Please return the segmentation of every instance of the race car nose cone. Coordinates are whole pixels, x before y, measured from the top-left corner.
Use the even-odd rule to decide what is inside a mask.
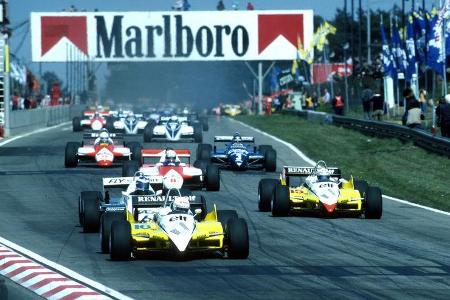
[[[323,205],[325,209],[328,213],[333,213],[336,207],[336,204],[331,204],[331,205],[323,203]]]

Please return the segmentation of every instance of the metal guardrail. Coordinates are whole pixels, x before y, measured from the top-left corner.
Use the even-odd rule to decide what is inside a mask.
[[[417,129],[413,129],[403,126],[380,121],[364,120],[334,115],[321,112],[285,110],[281,113],[291,115],[295,115],[308,120],[318,120],[322,122],[329,122],[334,125],[350,129],[357,130],[363,133],[375,136],[382,137],[396,138],[404,142],[412,142],[417,146],[431,152],[447,156],[450,158],[450,139],[433,136],[433,135],[425,131]]]

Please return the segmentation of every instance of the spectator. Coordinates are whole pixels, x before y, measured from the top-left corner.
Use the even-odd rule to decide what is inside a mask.
[[[254,7],[252,3],[250,2],[248,2],[247,6],[247,10],[254,10]]]
[[[344,98],[341,93],[342,92],[338,91],[333,99],[331,103],[335,114],[338,115],[344,115]]]
[[[371,100],[373,96],[373,92],[367,84],[363,89],[361,97],[364,115],[364,120],[369,120],[371,119],[370,115],[371,111]]]
[[[373,112],[372,117],[373,119],[381,122],[384,114],[384,98],[382,94],[377,93],[372,96],[371,101],[373,104]]]
[[[225,10],[225,6],[222,0],[220,0],[217,5],[217,7],[216,7],[218,11],[222,11]]]
[[[182,0],[177,0],[173,6],[172,7],[173,10],[179,11],[183,10],[184,6],[184,1]]]
[[[325,104],[330,103],[331,99],[331,96],[327,89],[325,87],[324,92],[324,94],[322,98],[323,99],[323,103]]]
[[[12,110],[17,110],[19,106],[19,99],[20,99],[17,92],[15,92],[12,98]]]
[[[427,108],[427,94],[426,90],[422,89],[420,89],[419,94],[419,100],[422,112],[423,113],[425,113]]]
[[[184,0],[183,3],[183,10],[185,11],[189,11],[189,10],[191,6],[189,2],[187,1],[189,0]]]
[[[314,105],[313,98],[310,94],[309,91],[306,95],[305,101],[306,109],[308,110],[312,110],[314,109]]]
[[[313,91],[312,95],[312,99],[314,107],[315,110],[318,106],[318,96],[316,92],[317,91]]]
[[[441,133],[442,137],[445,137],[450,138],[450,94],[446,94],[444,103],[442,103],[437,107],[436,112],[438,122],[438,126],[442,127],[441,128]]]
[[[420,102],[416,99],[412,90],[408,88],[409,89],[406,89],[404,93],[406,101],[406,109],[405,113],[406,115],[406,119],[404,115],[404,117],[406,120],[406,125],[410,128],[416,128],[421,129],[421,122],[424,118],[420,107]]]

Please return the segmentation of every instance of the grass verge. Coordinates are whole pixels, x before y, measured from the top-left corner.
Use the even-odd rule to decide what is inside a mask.
[[[404,144],[396,139],[370,137],[355,131],[330,125],[323,125],[306,121],[294,116],[274,115],[272,117],[260,116],[240,116],[236,119],[280,138],[296,146],[308,156],[314,160],[325,160],[329,166],[335,166],[341,169],[345,178],[352,175],[356,178],[367,180],[370,185],[379,186],[384,194],[440,209],[450,211],[450,158],[430,153],[409,143]]]

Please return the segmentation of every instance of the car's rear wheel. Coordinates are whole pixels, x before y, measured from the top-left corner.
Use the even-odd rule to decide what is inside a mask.
[[[261,145],[258,147],[258,151],[259,151],[261,155],[265,156],[265,154],[268,150],[272,150],[274,148],[270,145]]]
[[[124,220],[124,213],[122,212],[106,212],[101,216],[100,223],[100,240],[101,252],[104,253],[109,253],[109,241],[111,229],[111,226],[114,221],[117,221]]]
[[[366,193],[369,186],[367,182],[363,180],[355,180],[353,181],[354,185],[354,189],[358,190],[360,194],[361,198],[364,198]]]
[[[249,253],[249,245],[248,228],[247,224],[245,220],[241,218],[232,218],[228,220],[226,235],[227,235],[227,243],[228,247],[227,249],[228,257],[234,259],[244,259],[248,257]]]
[[[238,218],[238,214],[237,214],[236,210],[217,210],[217,216],[218,220],[221,224],[224,231],[226,231],[227,225],[228,225],[228,221],[233,218]]]
[[[276,151],[272,149],[270,149],[265,152],[265,157],[264,166],[267,172],[275,172],[276,170],[276,162],[277,158]]]
[[[68,168],[73,168],[77,166],[78,164],[78,150],[81,145],[80,143],[76,142],[69,142],[66,144],[65,153],[65,167]]]
[[[205,160],[209,161],[211,157],[212,147],[212,145],[208,144],[199,144],[197,148],[197,159],[200,160]]]
[[[194,130],[193,136],[194,138],[194,142],[197,143],[202,143],[203,141],[203,129],[201,125],[199,124],[194,124],[193,128]]]
[[[131,161],[124,161],[122,165],[122,177],[133,177],[138,170],[139,170],[140,164],[137,162],[133,160]]]
[[[144,130],[144,141],[145,143],[149,143],[152,142],[154,126],[150,121],[145,127]]]
[[[365,195],[365,217],[368,219],[380,219],[382,215],[382,195],[381,190],[377,187],[368,187],[367,191]]]
[[[288,216],[290,209],[289,188],[278,183],[275,187],[272,208],[272,215],[276,217]]]
[[[102,194],[97,191],[85,191],[81,193],[80,197],[81,215],[81,223],[84,232],[97,232],[99,229],[100,218],[101,214],[100,209],[100,203],[102,200]]]
[[[268,212],[271,210],[271,206],[274,190],[278,182],[276,179],[261,179],[258,185],[258,207],[260,211],[264,212]]]
[[[115,261],[120,260],[126,260],[130,259],[131,252],[132,248],[132,244],[131,231],[130,225],[126,220],[116,221],[112,222],[109,242],[110,254],[110,258]]]
[[[140,143],[138,142],[131,142],[127,143],[127,148],[128,146],[131,152],[131,159],[139,164],[143,163],[142,162],[142,147]]]

